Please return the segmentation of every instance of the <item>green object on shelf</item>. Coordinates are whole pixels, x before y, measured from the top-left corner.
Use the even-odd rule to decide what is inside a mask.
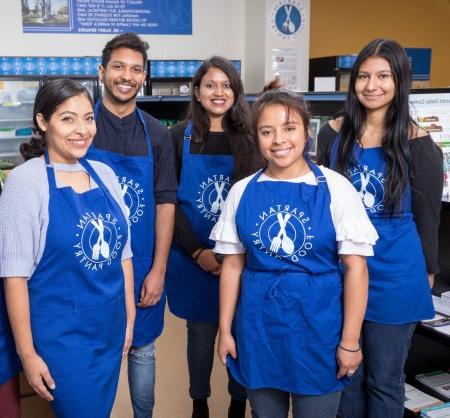
[[[4,160],[0,160],[0,171],[1,175],[3,175],[5,174],[1,171],[4,170],[10,170],[15,167],[15,165],[9,162]]]

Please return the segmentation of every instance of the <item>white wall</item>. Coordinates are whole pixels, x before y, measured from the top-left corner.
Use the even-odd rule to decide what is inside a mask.
[[[308,91],[308,86],[309,64],[310,20],[310,0],[299,0],[295,2],[302,7],[303,28],[299,36],[294,39],[280,39],[271,27],[270,21],[273,13],[274,6],[279,7],[281,3],[289,3],[276,0],[266,0],[266,17],[265,40],[265,75],[266,81],[273,79],[275,74],[272,68],[273,61],[272,54],[272,49],[286,49],[290,50],[296,54],[296,63],[297,81],[295,88],[302,91]]]
[[[289,41],[280,41],[271,32],[269,19],[271,7],[277,0],[193,0],[193,34],[188,36],[184,35],[140,35],[150,44],[149,59],[204,59],[212,55],[221,55],[229,59],[242,60],[242,74],[246,92],[259,92],[264,83],[272,78],[271,63],[271,48],[298,48],[303,51],[297,66],[307,71],[309,52],[309,26],[306,33],[307,41],[306,48],[301,40]],[[100,56],[105,43],[115,35],[58,34],[22,33],[21,0],[1,0],[2,3],[8,2],[8,8],[4,7],[0,16],[0,56]],[[307,4],[309,13],[309,0],[302,0]]]
[[[156,59],[202,59],[215,54],[224,56],[230,59],[237,59],[244,60],[245,14],[245,0],[193,0],[193,35],[141,35],[150,45],[149,57]],[[1,3],[8,3],[8,7],[3,6],[0,15],[0,55],[7,56],[81,56],[88,55],[99,56],[105,43],[114,36],[113,34],[103,35],[54,34],[22,33],[21,0],[2,0]]]
[[[266,47],[265,36],[266,21],[265,0],[246,0],[245,29],[245,72],[243,72],[243,78],[245,81],[245,91],[251,93],[256,93],[262,90],[265,83],[265,51]]]

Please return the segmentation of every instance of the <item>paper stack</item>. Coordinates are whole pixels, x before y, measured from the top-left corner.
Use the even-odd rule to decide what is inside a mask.
[[[443,402],[425,393],[410,385],[405,383],[405,408],[406,408],[414,412],[418,412],[422,409],[437,405],[444,403]]]

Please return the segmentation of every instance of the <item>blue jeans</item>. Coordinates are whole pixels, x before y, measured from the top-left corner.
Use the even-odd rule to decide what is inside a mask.
[[[275,389],[258,389],[254,390],[248,389],[248,396],[252,411],[252,418],[288,418],[290,399],[292,399],[292,414],[293,418],[335,418],[338,410],[341,392],[335,392],[323,395],[299,395]]]
[[[352,383],[343,391],[338,415],[342,418],[402,418],[404,414],[404,382],[405,378],[404,367],[407,358],[412,336],[417,324],[413,323],[394,325],[380,324],[364,320],[362,331],[361,343],[364,359],[352,379]]]
[[[131,347],[128,357],[128,377],[131,400],[134,414],[134,418],[152,418],[153,413],[154,401],[155,373],[155,343],[153,342],[145,346],[139,347]]]
[[[210,380],[215,352],[215,341],[218,330],[218,322],[192,321],[187,321],[188,338],[187,349],[187,357],[190,383],[189,392],[192,399],[207,399],[211,394]],[[228,391],[232,398],[239,400],[247,400],[247,394],[245,388],[238,383],[228,371]]]

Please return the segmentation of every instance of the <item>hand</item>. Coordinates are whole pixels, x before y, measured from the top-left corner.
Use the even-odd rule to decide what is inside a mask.
[[[212,249],[206,249],[202,250],[196,261],[199,266],[204,270],[216,276],[220,275],[221,268],[221,264],[218,263],[215,257],[215,255]]]
[[[226,364],[227,355],[230,355],[233,359],[237,359],[237,354],[235,341],[231,333],[224,333],[220,332],[219,335],[218,350],[218,354],[221,361],[223,365],[227,365]]]
[[[163,291],[164,283],[164,273],[157,272],[152,269],[147,276],[144,281],[141,288],[139,304],[138,302],[137,306],[144,308],[147,307],[152,306],[158,303],[161,297]]]
[[[53,397],[47,388],[54,390],[56,386],[54,381],[50,374],[47,366],[43,359],[35,353],[35,354],[25,358],[22,358],[22,363],[27,380],[30,385],[36,392],[40,396],[45,400],[52,401]]]
[[[132,324],[127,324],[123,349],[122,358],[123,361],[127,356],[129,352],[132,343],[133,337],[134,323]]]
[[[339,370],[337,376],[338,379],[346,375],[349,377],[354,374],[362,360],[362,354],[361,350],[354,352],[349,352],[342,349],[339,346],[337,349],[336,356],[337,362],[339,366]]]
[[[433,273],[428,273],[428,279],[430,287],[430,289],[432,289],[434,285],[435,279],[435,274]]]

